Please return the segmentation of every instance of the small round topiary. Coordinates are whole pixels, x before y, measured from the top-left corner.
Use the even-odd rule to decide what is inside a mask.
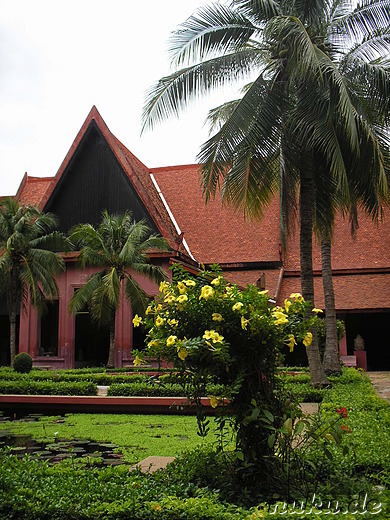
[[[23,352],[16,355],[13,362],[13,368],[16,372],[23,373],[28,373],[31,371],[33,362],[32,357],[28,354],[24,352]]]

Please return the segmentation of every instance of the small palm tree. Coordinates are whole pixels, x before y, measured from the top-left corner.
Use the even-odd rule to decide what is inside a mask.
[[[133,277],[133,273],[145,276],[157,282],[163,281],[167,277],[161,267],[152,265],[147,252],[154,251],[169,250],[168,242],[160,236],[152,235],[150,229],[143,220],[137,222],[133,220],[130,211],[122,215],[110,215],[104,210],[100,225],[96,228],[90,224],[81,224],[74,227],[71,232],[70,240],[80,247],[79,259],[83,267],[92,266],[102,268],[99,272],[92,274],[85,285],[76,292],[71,299],[69,306],[70,312],[74,313],[82,310],[87,304],[90,308],[92,319],[101,325],[110,325],[110,346],[107,367],[114,367],[114,348],[116,311],[119,305],[120,289],[123,282],[126,297],[129,301],[134,311],[141,313],[145,310],[148,300],[148,296]]]
[[[31,303],[41,311],[45,309],[45,300],[54,298],[59,294],[55,279],[55,275],[64,270],[64,260],[54,251],[64,251],[68,248],[65,236],[59,232],[55,231],[47,233],[56,226],[56,218],[52,214],[40,212],[37,207],[20,205],[14,198],[6,198],[0,204],[0,294],[6,294],[10,325],[10,360],[12,365],[16,350],[16,317],[20,310],[21,304],[29,294]]]

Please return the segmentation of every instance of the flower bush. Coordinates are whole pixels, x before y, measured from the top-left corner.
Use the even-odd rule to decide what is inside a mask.
[[[280,347],[287,344],[291,352],[298,342],[310,346],[312,336],[310,330],[317,317],[299,293],[292,294],[284,303],[283,307],[271,306],[267,291],[259,291],[256,286],[248,285],[245,290],[228,283],[216,266],[210,271],[202,271],[195,277],[191,276],[180,267],[174,266],[172,283],[161,282],[159,295],[146,311],[145,324],[148,331],[146,354],[168,361],[191,381],[192,395],[196,399],[200,387],[210,381],[230,387],[229,410],[233,417],[237,433],[237,449],[246,460],[257,460],[268,451],[266,422],[262,422],[266,416],[282,417],[282,401],[275,391],[275,373],[280,353]],[[210,404],[217,405],[219,396],[210,396]]]

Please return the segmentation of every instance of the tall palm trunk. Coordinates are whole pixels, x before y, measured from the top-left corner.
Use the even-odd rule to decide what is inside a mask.
[[[314,188],[312,172],[311,166],[305,164],[301,171],[300,188],[300,248],[301,280],[302,294],[306,301],[310,302],[314,305],[314,287],[312,257],[313,210],[314,204]],[[314,386],[321,386],[328,385],[329,383],[323,368],[320,357],[316,329],[312,330],[313,337],[311,345],[306,349],[309,364],[311,384]]]
[[[12,366],[16,353],[16,337],[17,315],[20,308],[21,295],[20,294],[18,279],[19,279],[19,272],[17,269],[13,268],[10,275],[10,282],[9,286],[7,290],[7,304],[9,316],[10,332],[10,365]]]
[[[113,368],[115,365],[115,329],[116,315],[116,311],[114,307],[112,310],[111,308],[110,330],[110,337],[109,354],[107,364],[106,363],[107,368]]]
[[[327,239],[321,241],[322,275],[323,287],[325,300],[326,320],[326,344],[323,361],[323,366],[326,374],[339,373],[341,369],[339,357],[337,331],[337,324],[334,293],[331,266],[331,241]]]

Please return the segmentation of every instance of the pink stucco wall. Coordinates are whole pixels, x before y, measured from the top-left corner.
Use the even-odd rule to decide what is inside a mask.
[[[21,310],[20,327],[19,352],[28,352],[33,358],[35,366],[46,366],[54,368],[73,368],[75,364],[75,317],[69,313],[68,306],[75,289],[84,285],[89,276],[98,270],[94,268],[81,269],[73,263],[68,263],[66,271],[59,276],[57,280],[59,291],[58,355],[55,357],[39,357],[40,327],[41,320],[36,310],[27,302],[26,306]],[[132,339],[132,310],[122,291],[116,318],[115,347],[115,366],[120,367],[131,362]],[[153,297],[158,291],[158,286],[147,278],[134,275],[136,280],[149,296]],[[169,265],[169,259],[163,259],[162,267],[170,277]]]

